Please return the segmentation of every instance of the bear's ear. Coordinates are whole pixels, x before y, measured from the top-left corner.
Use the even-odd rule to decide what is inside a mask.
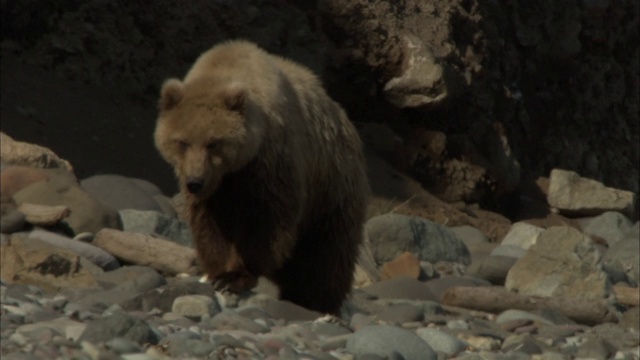
[[[224,96],[224,102],[226,106],[229,110],[241,112],[244,110],[247,94],[245,88],[241,84],[237,83],[232,83],[226,90]]]
[[[161,92],[161,97],[159,105],[160,109],[165,111],[173,109],[182,99],[184,95],[184,87],[183,83],[179,79],[172,78],[165,81],[162,87]]]

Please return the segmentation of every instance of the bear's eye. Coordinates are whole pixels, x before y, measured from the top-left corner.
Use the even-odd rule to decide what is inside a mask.
[[[176,145],[178,146],[180,150],[186,150],[189,146],[190,145],[186,142],[182,140],[175,140]]]
[[[219,146],[220,145],[220,141],[216,140],[213,140],[209,142],[207,146],[207,149],[210,151],[216,150]]]

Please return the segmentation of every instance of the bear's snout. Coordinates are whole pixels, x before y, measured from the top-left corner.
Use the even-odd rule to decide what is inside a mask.
[[[189,192],[193,194],[195,194],[201,191],[203,187],[203,181],[199,179],[188,179],[186,186]]]

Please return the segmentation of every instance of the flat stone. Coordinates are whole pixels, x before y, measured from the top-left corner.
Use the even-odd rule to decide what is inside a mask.
[[[541,234],[537,243],[528,250],[527,254],[518,260],[514,266],[510,269],[505,282],[505,286],[508,290],[527,295],[579,297],[600,300],[611,294],[611,287],[607,275],[602,269],[602,257],[600,253],[595,247],[589,237],[570,227],[551,227]]]
[[[514,245],[526,250],[536,243],[539,236],[545,229],[525,222],[518,222],[513,224],[504,238],[501,243],[503,245]]]
[[[436,360],[437,356],[434,350],[429,346],[427,342],[411,331],[391,326],[383,325],[371,325],[363,328],[356,332],[347,340],[346,349],[350,352],[357,356],[362,356],[366,354],[372,354],[391,358],[395,352],[407,360]]]
[[[550,183],[547,197],[548,203],[552,206],[569,215],[583,215],[588,216],[597,215],[609,211],[617,211],[632,217],[637,201],[636,195],[632,192],[606,187],[602,183],[589,179],[580,177],[576,172],[557,169],[552,169],[550,176]]]

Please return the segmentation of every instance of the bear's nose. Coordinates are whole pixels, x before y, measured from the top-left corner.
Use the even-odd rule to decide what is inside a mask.
[[[198,180],[189,180],[186,185],[189,192],[193,194],[195,194],[199,192],[203,187],[203,182]]]

